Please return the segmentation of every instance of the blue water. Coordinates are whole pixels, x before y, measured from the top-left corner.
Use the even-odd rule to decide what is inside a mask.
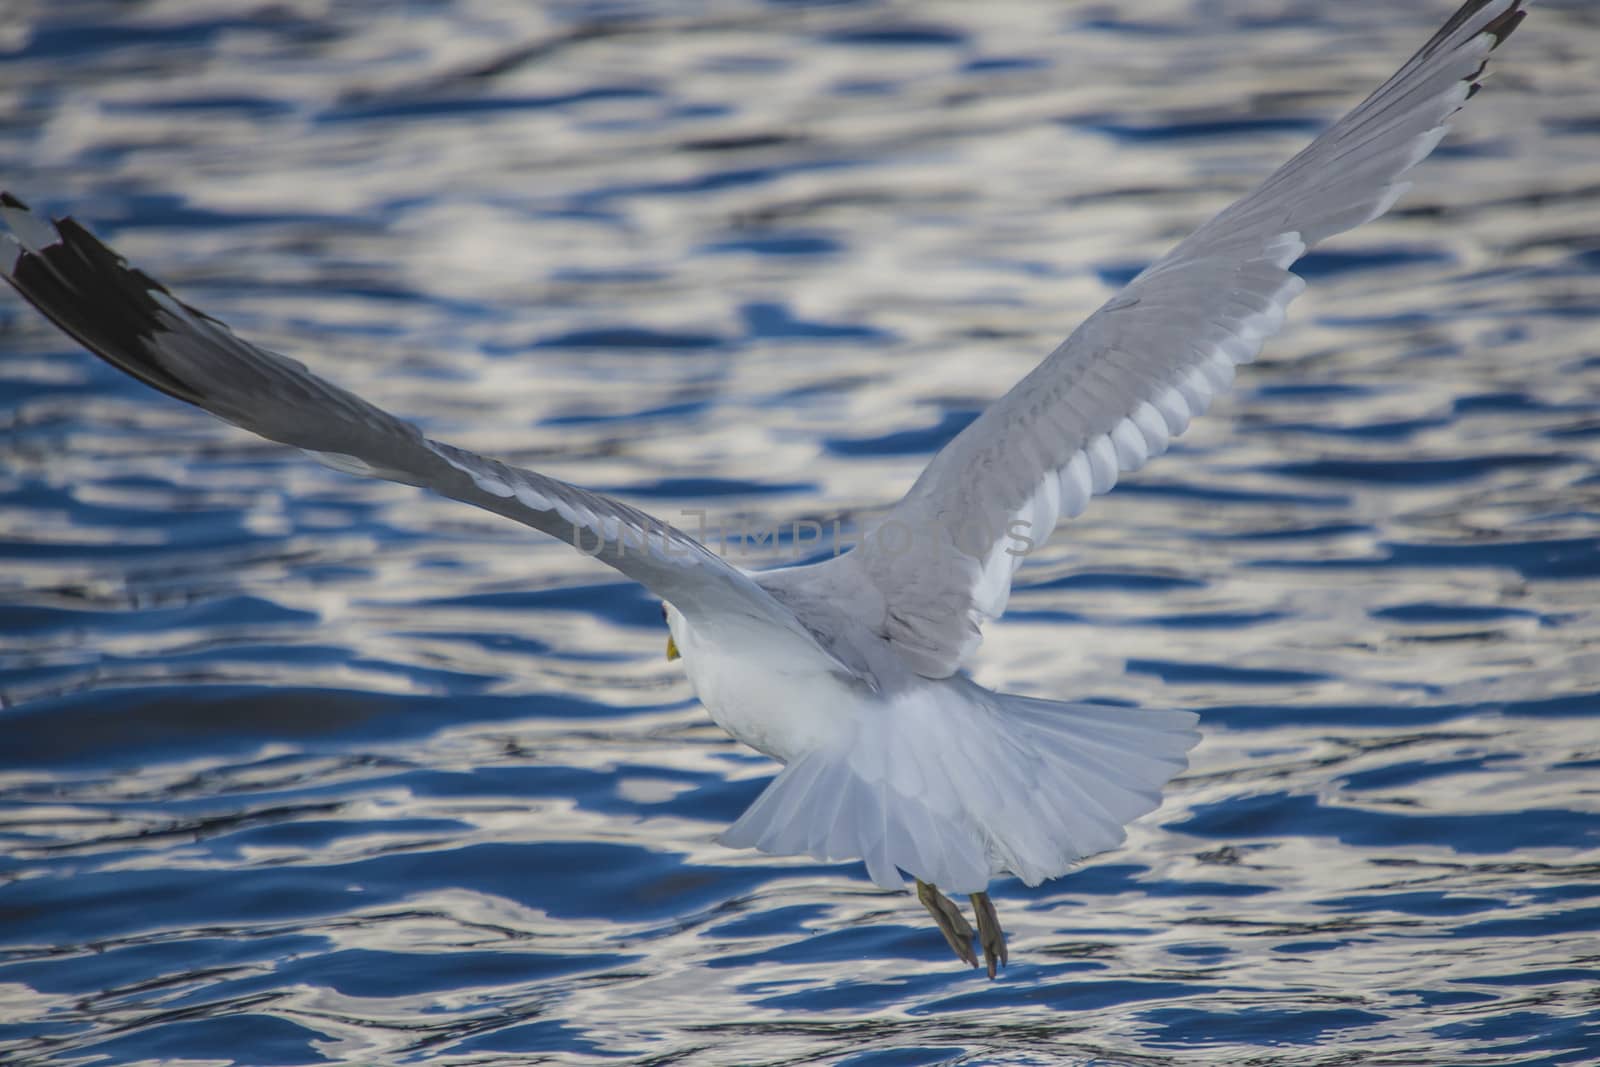
[[[1503,51],[1495,74],[1395,215],[1313,256],[1291,325],[1214,414],[1035,555],[975,674],[1009,691],[1199,709],[1207,736],[1161,810],[1134,827],[1126,847],[1042,887],[994,886],[1013,961],[994,984],[957,965],[913,898],[877,891],[859,867],[734,853],[713,844],[774,769],[712,727],[663,653],[658,605],[595,564],[504,521],[394,485],[347,479],[160,396],[85,355],[15,299],[0,310],[0,1059],[7,1063],[1276,1064],[1600,1064],[1600,469],[1600,13],[1587,2],[1542,2]],[[0,28],[0,175],[22,198],[85,221],[190,301],[451,440],[618,493],[713,536],[744,562],[794,549],[792,533],[759,549],[742,531],[851,517],[902,492],[927,458],[1126,278],[1383,77],[1448,14],[1449,3],[850,4],[718,3],[222,5],[71,0]]]

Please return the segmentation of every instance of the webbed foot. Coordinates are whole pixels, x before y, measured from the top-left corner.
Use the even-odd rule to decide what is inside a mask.
[[[978,967],[977,958],[972,946],[974,931],[958,907],[934,886],[918,879],[916,883],[918,898],[931,914],[950,947],[962,961],[973,967]]]
[[[1000,926],[995,908],[986,891],[970,895],[978,923],[978,937],[984,953],[988,977],[992,979],[996,978],[997,966],[1007,964],[1008,958],[1005,935]]]

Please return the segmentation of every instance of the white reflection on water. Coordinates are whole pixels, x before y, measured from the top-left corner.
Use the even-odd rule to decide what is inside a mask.
[[[45,1061],[452,1061],[826,1062],[899,1050],[905,1062],[1528,1062],[1577,1062],[1600,1043],[1591,993],[1596,976],[1596,485],[1597,18],[1589,5],[1540,3],[1399,211],[1306,264],[1313,284],[1238,394],[1031,560],[1006,621],[988,633],[978,679],[997,688],[1201,708],[1209,736],[1161,813],[1134,828],[1128,847],[1040,890],[1001,886],[1014,963],[993,987],[954,969],[914,902],[874,891],[855,869],[729,853],[711,841],[771,771],[709,726],[661,651],[656,605],[570,552],[451,503],[325,471],[118,379],[13,303],[0,326],[0,586],[3,596],[0,810],[0,1052]],[[1021,376],[1125,276],[1251,183],[1394,67],[1448,8],[1300,2],[1194,4],[648,5],[597,23],[584,5],[283,5],[261,10],[164,0],[57,5],[3,63],[0,168],[23,197],[78,215],[194,302],[450,440],[626,495],[663,515],[698,507],[729,521],[824,521],[884,504],[916,476],[938,433]]]

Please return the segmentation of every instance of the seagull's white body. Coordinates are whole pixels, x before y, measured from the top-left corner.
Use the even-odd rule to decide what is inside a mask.
[[[992,692],[959,673],[931,679],[907,668],[886,641],[832,610],[852,599],[843,593],[800,613],[817,632],[847,636],[851,651],[875,663],[854,674],[807,637],[730,616],[697,621],[668,606],[667,623],[695,691],[715,722],[736,738],[788,766],[721,840],[731,846],[829,859],[862,858],[873,880],[885,888],[902,888],[901,870],[953,892],[981,893],[996,873],[1010,871],[1032,884],[1060,873],[1082,858],[1120,844],[1126,823],[1160,805],[1160,786],[1186,765],[1185,753],[1199,738],[1194,713],[1058,703]],[[785,598],[795,577],[814,590],[816,580],[797,569],[751,576]]]
[[[856,680],[838,675],[831,661],[817,655],[815,646],[784,631],[750,626],[719,626],[714,619],[697,627],[669,605],[668,626],[690,682],[712,719],[736,739],[785,764],[841,736],[878,703],[876,694]]]
[[[51,224],[0,192],[0,272],[29,301],[102,358],[150,384],[265,437],[297,446],[341,470],[424,486],[568,540],[653,590],[668,606],[668,624],[693,686],[715,721],[732,735],[787,766],[723,838],[727,843],[830,860],[863,859],[877,884],[902,887],[902,871],[951,891],[981,894],[994,874],[1012,872],[1030,884],[1064,873],[1082,858],[1120,843],[1126,822],[1153,809],[1197,738],[1194,714],[1050,702],[990,692],[965,676],[985,622],[1003,614],[1025,539],[1035,544],[1157,454],[1229,385],[1237,365],[1253,360],[1305,283],[1288,269],[1313,244],[1384,214],[1409,186],[1400,179],[1441,141],[1449,118],[1475,90],[1489,52],[1521,21],[1526,0],[1468,0],[1390,80],[1266,180],[1141,273],[942,450],[856,551],[810,566],[751,574],[730,566],[680,531],[618,501],[439,442],[284,357],[250,344],[132,268],[69,218]]]

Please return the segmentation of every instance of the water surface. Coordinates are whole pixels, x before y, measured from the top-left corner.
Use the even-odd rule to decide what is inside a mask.
[[[995,885],[1013,962],[994,984],[958,967],[912,897],[878,892],[860,868],[726,851],[712,843],[774,770],[712,727],[663,653],[658,605],[596,564],[497,518],[396,485],[350,480],[153,393],[81,352],[15,299],[0,306],[0,1059],[24,1064],[601,1063],[1579,1064],[1600,1061],[1600,538],[1600,16],[1591,4],[1544,2],[1500,55],[1495,74],[1394,215],[1309,257],[1292,324],[1212,415],[1038,553],[983,648],[978,680],[1019,692],[1199,709],[1208,736],[1162,810],[1133,827],[1127,847],[1045,886]],[[1122,282],[1381,80],[1448,14],[1449,3],[1045,3],[235,4],[71,0],[0,27],[0,174],[25,200],[84,221],[192,302],[450,440],[620,495],[673,519],[701,510],[718,542],[753,563],[740,531],[852,517],[899,494],[933,452]]]

